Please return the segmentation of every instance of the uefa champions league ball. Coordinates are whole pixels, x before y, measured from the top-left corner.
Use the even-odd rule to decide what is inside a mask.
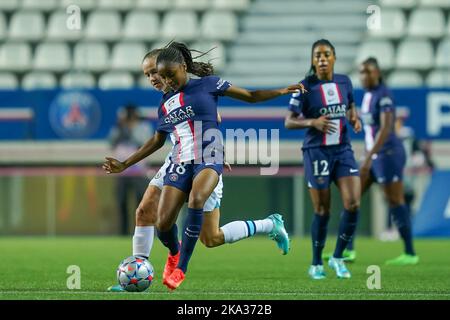
[[[129,292],[141,292],[146,290],[151,284],[153,279],[154,273],[153,267],[148,260],[142,257],[135,256],[131,256],[122,261],[118,267],[117,272],[117,277],[119,285],[125,290]]]

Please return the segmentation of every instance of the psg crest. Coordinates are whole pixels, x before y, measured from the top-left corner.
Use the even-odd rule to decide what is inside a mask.
[[[94,133],[97,130],[100,123],[100,108],[96,99],[89,93],[79,91],[73,92],[63,92],[56,96],[49,108],[49,118],[51,126],[57,135],[64,138],[83,138],[88,137]]]

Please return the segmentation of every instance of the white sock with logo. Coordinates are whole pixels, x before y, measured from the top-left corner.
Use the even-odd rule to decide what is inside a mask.
[[[269,234],[273,229],[274,225],[271,219],[265,219],[261,220],[235,221],[229,223],[219,228],[223,231],[225,243],[233,243],[240,240],[250,237],[258,233],[262,233]]]
[[[133,255],[143,256],[149,258],[150,254],[152,248],[154,236],[154,226],[135,226],[135,232],[133,238]]]

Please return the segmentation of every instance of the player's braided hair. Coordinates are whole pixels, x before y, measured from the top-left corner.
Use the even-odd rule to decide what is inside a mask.
[[[364,65],[369,64],[374,66],[380,73],[379,79],[379,83],[383,83],[383,79],[381,69],[379,65],[378,60],[374,57],[369,57],[361,63]]]
[[[187,72],[191,73],[199,77],[209,76],[214,74],[214,69],[211,63],[199,62],[193,61],[193,60],[209,53],[212,49],[204,53],[197,50],[193,50],[188,48],[184,43],[176,42],[171,42],[163,49],[159,53],[157,59],[157,64],[164,62],[186,63],[187,68]],[[201,54],[199,56],[193,57],[191,52],[198,52]]]
[[[307,74],[307,76],[310,76],[316,74],[316,70],[315,67],[312,62],[313,60],[313,55],[314,51],[317,46],[324,45],[330,47],[335,57],[336,57],[336,53],[335,48],[328,39],[320,39],[313,43],[311,51],[311,65],[310,69]]]

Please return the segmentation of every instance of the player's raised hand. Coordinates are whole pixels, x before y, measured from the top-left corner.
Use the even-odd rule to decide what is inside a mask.
[[[127,168],[126,167],[123,163],[116,159],[109,157],[105,157],[106,161],[103,163],[102,167],[106,172],[108,174],[115,173],[119,173],[125,170]]]
[[[313,127],[322,132],[330,134],[337,132],[338,128],[336,126],[328,117],[329,116],[324,115],[316,119],[314,119],[312,123]]]
[[[283,94],[290,94],[294,93],[301,92],[302,94],[307,92],[308,91],[304,88],[303,84],[299,83],[297,84],[291,85],[286,88],[283,90]]]

